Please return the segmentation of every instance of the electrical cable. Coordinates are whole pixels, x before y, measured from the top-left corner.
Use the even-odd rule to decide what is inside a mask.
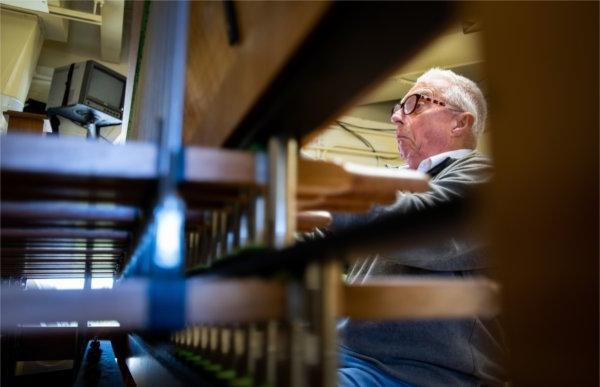
[[[336,153],[349,154],[361,156],[368,156],[368,154],[362,155],[364,154],[358,154],[353,152],[355,152],[354,148],[341,146],[337,145],[335,145],[323,151],[328,152],[332,152]],[[384,156],[380,154],[376,155],[372,156],[378,157],[382,160],[396,160],[400,157],[396,156]]]
[[[380,158],[377,154],[377,152],[373,145],[365,138],[359,134],[345,126],[341,121],[336,121],[336,122],[341,128],[349,133],[358,139],[365,145],[372,150],[376,159],[377,163],[378,166],[379,164]]]
[[[395,129],[383,129],[373,128],[362,126],[347,122],[341,121],[337,121],[338,123],[342,123],[346,125],[350,125],[350,126],[358,128],[363,129],[380,132],[394,132],[397,130]]]

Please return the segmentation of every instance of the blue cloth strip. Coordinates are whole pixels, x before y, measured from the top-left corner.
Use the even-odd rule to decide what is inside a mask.
[[[149,282],[149,328],[159,330],[174,330],[182,328],[185,323],[185,297],[186,285],[184,279],[162,280],[155,279]]]

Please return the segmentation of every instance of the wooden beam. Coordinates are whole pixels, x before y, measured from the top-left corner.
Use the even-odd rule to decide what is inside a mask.
[[[487,280],[464,280],[414,279],[401,279],[396,277],[373,280],[366,283],[345,286],[343,290],[344,301],[342,308],[342,315],[357,319],[377,320],[386,319],[425,319],[440,318],[493,317],[499,315],[499,286],[494,282]]]
[[[100,221],[121,222],[130,223],[136,221],[139,212],[136,208],[128,206],[106,206],[92,205],[81,203],[55,202],[47,201],[27,202],[3,201],[0,212],[4,223],[8,219],[24,219],[33,218],[37,220],[64,220],[68,219],[90,221]]]
[[[240,151],[220,149],[216,149],[205,147],[187,147],[185,153],[185,170],[184,174],[186,182],[195,185],[204,184],[230,186],[257,186],[255,158],[253,153]]]
[[[100,255],[107,256],[119,256],[124,253],[125,249],[98,249],[90,248],[92,249],[80,248],[66,248],[30,247],[24,247],[18,248],[1,246],[0,251],[3,259],[15,255],[40,256],[44,256],[48,257],[55,256],[81,256],[92,255],[96,256]]]
[[[483,16],[486,84],[491,92],[493,111],[490,122],[491,143],[495,166],[493,188],[485,214],[490,223],[493,264],[498,268],[498,277],[503,285],[504,304],[502,320],[508,342],[511,383],[517,386],[539,385],[548,386],[594,386],[598,384],[599,300],[598,217],[599,209],[598,132],[599,80],[599,2],[544,3],[520,2],[482,2],[475,4]],[[559,102],[557,111],[549,101],[555,97]]]
[[[129,234],[127,231],[115,230],[106,230],[100,229],[90,230],[74,228],[30,228],[32,229],[2,228],[2,236],[3,240],[22,239],[53,238],[84,239],[105,239],[110,240],[125,241],[129,238]]]
[[[184,139],[187,144],[192,144],[219,147],[225,142],[235,128],[273,81],[302,42],[310,33],[331,5],[327,2],[243,2],[233,2],[236,18],[228,19],[222,4],[218,2],[191,2],[188,38],[188,56],[187,61],[184,124]],[[228,23],[235,23],[240,38],[234,43],[229,43],[227,33]]]
[[[3,261],[2,266],[11,267],[29,267],[33,268],[40,267],[54,267],[58,268],[65,267],[71,267],[75,268],[79,266],[88,263],[97,267],[102,267],[107,266],[114,267],[114,264],[119,261],[115,259],[107,260],[98,260],[90,258],[89,259],[67,260],[45,260],[45,261],[34,259],[30,259],[18,261],[4,262]]]
[[[103,21],[102,16],[91,13],[74,10],[52,5],[48,5],[49,12],[51,15],[58,16],[71,20],[92,24],[98,25],[102,25]]]
[[[8,135],[3,137],[0,146],[0,165],[2,172],[34,174],[44,174],[50,176],[66,176],[92,179],[109,178],[114,179],[123,178],[130,181],[137,180],[149,180],[156,177],[156,149],[154,145],[142,143],[129,143],[124,147],[72,138],[58,138],[21,135]]]
[[[360,285],[344,286],[340,299],[336,299],[340,316],[348,316],[361,319],[453,318],[479,316],[486,317],[498,314],[498,286],[489,280],[448,280],[426,279],[400,280],[396,278],[373,281]],[[25,293],[3,288],[1,297],[6,317],[2,322],[4,328],[24,321],[74,321],[88,319],[121,321],[122,329],[142,328],[146,325],[147,282],[131,280],[110,290],[91,291],[59,291],[35,290]],[[186,282],[186,320],[187,324],[260,321],[284,318],[287,300],[284,282],[268,281],[254,279],[209,281],[198,279],[191,279]],[[114,299],[120,299],[121,303],[115,303]],[[137,307],[128,308],[129,304]]]
[[[120,146],[67,138],[41,138],[24,135],[8,135],[3,137],[0,147],[0,166],[3,178],[13,178],[16,183],[20,183],[22,192],[26,193],[34,189],[31,178],[45,179],[50,188],[44,192],[46,198],[50,193],[60,198],[61,189],[72,187],[86,189],[81,195],[97,190],[105,193],[105,201],[115,200],[117,194],[126,194],[127,192],[112,192],[116,190],[130,191],[130,196],[135,197],[137,187],[137,196],[149,194],[145,185],[157,179],[156,164],[156,147],[152,144],[130,142],[126,145]],[[190,147],[185,149],[184,184],[196,187],[210,187],[223,189],[241,187],[258,187],[254,155],[249,152],[213,149],[204,147]],[[8,196],[4,191],[13,192],[16,188],[4,185],[7,189],[3,190],[3,197]],[[104,211],[95,207],[89,211]]]
[[[278,73],[272,79],[268,87],[237,122],[222,126],[218,125],[208,126],[208,130],[223,134],[226,147],[249,147],[253,144],[264,144],[270,136],[285,133],[297,137],[308,136],[305,142],[317,133],[317,129],[324,129],[365,93],[398,67],[401,62],[409,58],[429,40],[442,30],[451,19],[456,5],[451,2],[424,3],[416,2],[382,2],[374,6],[368,2],[334,2]],[[208,110],[206,114],[210,116],[226,115],[228,113]],[[200,136],[205,132],[198,128],[194,134]],[[398,15],[402,15],[402,22],[399,22]],[[222,105],[229,108],[229,101]],[[203,122],[210,122],[208,117]]]

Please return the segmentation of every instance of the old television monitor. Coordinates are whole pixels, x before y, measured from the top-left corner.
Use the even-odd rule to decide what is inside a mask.
[[[75,63],[55,69],[51,84],[47,106],[48,113],[62,116],[82,124],[94,123],[97,127],[115,125],[122,122],[126,77],[92,60],[83,62]]]

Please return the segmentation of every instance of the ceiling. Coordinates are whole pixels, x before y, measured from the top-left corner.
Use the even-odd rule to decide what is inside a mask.
[[[121,58],[125,4],[125,0],[78,0],[74,1],[64,0],[0,0],[2,7],[25,13],[32,13],[38,16],[41,23],[44,36],[46,40],[72,44],[76,46],[99,46],[100,60],[119,64]],[[87,26],[89,31],[93,31],[96,33],[74,33],[73,28],[82,24]]]

